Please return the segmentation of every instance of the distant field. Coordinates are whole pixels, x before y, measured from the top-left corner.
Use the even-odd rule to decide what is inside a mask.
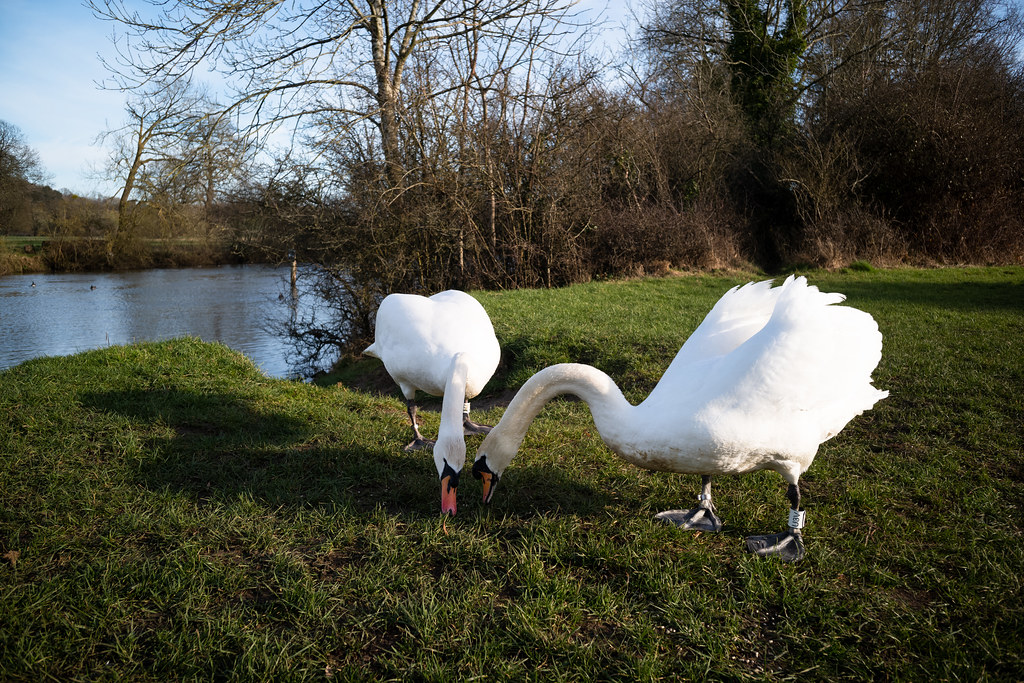
[[[37,236],[4,236],[3,241],[9,248],[18,249],[23,249],[25,245],[32,245],[33,247],[37,247],[43,244],[48,238]]]
[[[0,239],[0,276],[12,274],[19,274],[27,272],[39,272],[45,270],[45,265],[41,256],[41,250],[45,239],[39,237],[5,236]],[[30,251],[26,251],[26,247],[31,247]]]
[[[113,266],[109,263],[103,237],[62,237],[58,242],[56,238],[41,236],[0,236],[0,276],[33,272],[60,271],[100,271],[113,269],[126,270],[166,267],[181,267],[215,265],[224,263],[247,262],[252,259],[241,257],[230,243],[196,238],[143,239],[139,242],[144,248],[134,250],[115,260]],[[57,242],[58,250],[46,244]]]
[[[7,254],[20,254],[38,253],[42,248],[48,238],[33,236],[5,236],[0,239],[0,253]]]
[[[811,272],[808,279],[876,317],[886,341],[875,384],[892,395],[823,446],[803,482],[808,557],[793,566],[744,554],[744,535],[782,529],[786,504],[782,479],[770,471],[718,481],[714,496],[727,527],[719,534],[689,534],[653,523],[654,513],[694,502],[700,478],[644,472],[622,462],[603,446],[583,403],[558,400],[543,410],[488,509],[478,505],[479,483],[463,476],[457,518],[441,525],[437,476],[429,452],[402,453],[409,429],[400,395],[268,379],[234,351],[190,339],[104,349],[66,358],[37,359],[0,375],[0,680],[569,680],[1019,680],[1024,667],[1024,438],[1024,268]],[[754,276],[731,274],[592,284],[553,290],[478,293],[503,343],[503,364],[473,414],[479,421],[496,423],[511,392],[543,365],[569,360],[593,363],[617,379],[633,402],[645,397],[686,337],[725,290]],[[379,365],[367,360],[342,374],[350,388]],[[424,433],[436,434],[437,413],[427,410]],[[480,438],[469,438],[470,459]]]

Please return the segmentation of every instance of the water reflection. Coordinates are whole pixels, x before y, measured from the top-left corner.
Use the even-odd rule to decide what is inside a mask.
[[[63,355],[106,346],[192,335],[208,341],[219,341],[249,356],[270,376],[285,377],[292,373],[287,361],[288,341],[268,330],[268,321],[281,322],[299,314],[301,301],[291,284],[291,267],[249,266],[184,269],[163,269],[122,273],[38,274],[0,277],[0,370],[37,356]]]

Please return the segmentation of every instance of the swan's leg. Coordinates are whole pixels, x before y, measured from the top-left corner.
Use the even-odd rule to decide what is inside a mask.
[[[414,400],[408,398],[407,403],[407,410],[409,415],[414,436],[414,440],[404,447],[404,451],[410,451],[428,448],[433,448],[434,442],[423,437],[418,428],[417,419],[416,415],[417,411],[416,405]]]
[[[791,503],[789,514],[789,529],[781,533],[746,537],[746,544],[747,550],[761,556],[778,556],[783,562],[793,562],[801,559],[805,553],[801,530],[804,525],[804,514],[800,509],[800,493],[798,483],[789,484],[787,495]]]
[[[698,507],[687,510],[669,510],[657,514],[655,518],[687,530],[691,530],[717,532],[721,530],[723,525],[720,519],[715,513],[715,508],[712,502],[711,493],[711,475],[702,475],[702,492],[699,497]]]
[[[470,412],[470,406],[469,402],[465,402],[464,405],[463,415],[464,421],[464,435],[483,435],[488,433],[492,430],[491,426],[479,424],[472,421],[469,416]]]

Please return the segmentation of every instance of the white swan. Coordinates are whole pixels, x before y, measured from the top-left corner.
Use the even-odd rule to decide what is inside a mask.
[[[406,400],[415,439],[404,450],[433,447],[433,454],[442,488],[442,514],[455,514],[458,479],[466,457],[464,433],[488,433],[490,427],[476,424],[469,419],[470,399],[478,395],[495,370],[500,359],[500,347],[486,311],[476,299],[461,291],[449,290],[428,297],[410,294],[391,294],[381,302],[376,317],[375,340],[363,353],[382,360],[387,371],[399,386]],[[424,439],[417,426],[415,395],[417,390],[443,397],[437,442]]]
[[[636,406],[629,404],[611,378],[596,368],[579,364],[553,365],[538,372],[522,386],[498,424],[481,443],[472,472],[483,481],[484,503],[491,501],[499,478],[519,448],[529,426],[544,404],[557,395],[571,393],[587,402],[604,443],[623,459],[645,469],[703,475],[703,488],[698,508],[660,513],[658,518],[685,528],[718,531],[721,527],[710,496],[711,476],[770,469],[779,473],[789,484],[788,494],[791,504],[789,531],[746,539],[748,549],[760,555],[778,555],[788,562],[804,556],[798,480],[813,460],[819,445],[839,432],[852,419],[889,394],[873,388],[871,374],[880,360],[882,338],[874,319],[865,312],[838,304],[845,296],[821,292],[802,277],[791,277],[774,289],[769,281],[734,288],[724,295],[682,347],[648,398]]]

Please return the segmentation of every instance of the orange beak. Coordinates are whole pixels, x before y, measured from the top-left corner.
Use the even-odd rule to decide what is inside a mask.
[[[495,476],[489,472],[481,472],[482,496],[483,504],[489,504],[494,493],[495,486],[497,481]]]
[[[457,478],[451,475],[447,475],[441,478],[441,513],[453,516],[456,514],[457,484]]]
[[[482,500],[484,504],[489,504],[494,494],[495,489],[499,480],[499,476],[492,471],[488,466],[486,460],[486,455],[475,461],[472,471],[474,478],[481,480],[482,488]]]

